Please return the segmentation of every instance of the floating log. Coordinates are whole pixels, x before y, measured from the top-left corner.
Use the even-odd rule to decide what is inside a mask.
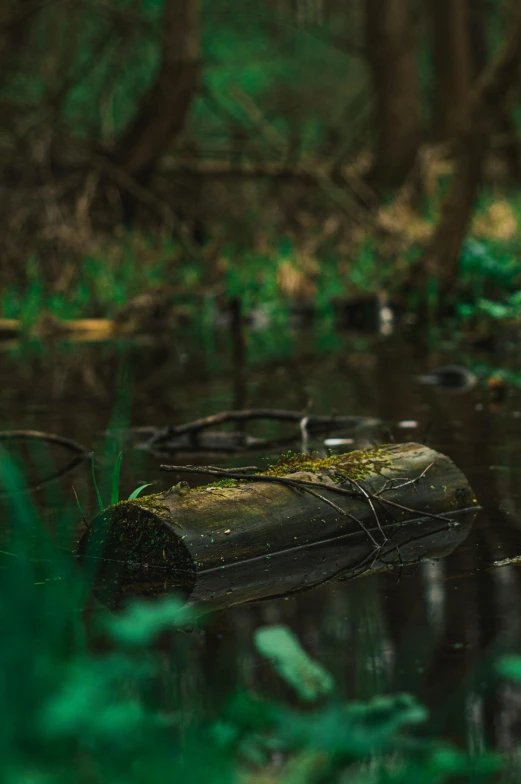
[[[0,319],[0,340],[8,339],[17,336],[20,330],[19,329],[20,322],[18,320],[10,319]]]
[[[123,331],[122,327],[113,320],[96,318],[66,320],[58,318],[50,314],[44,313],[39,320],[28,328],[29,335],[40,337],[50,336],[57,337],[67,337],[73,340],[105,340],[116,336]],[[9,319],[0,319],[0,339],[18,337],[24,332],[24,325],[21,320]]]
[[[386,565],[446,554],[464,537],[479,505],[465,477],[449,458],[423,445],[409,443],[357,451],[323,459],[303,455],[284,460],[261,477],[240,474],[201,488],[190,489],[185,481],[165,492],[115,504],[94,518],[79,544],[78,554],[83,564],[94,572],[93,582],[96,595],[109,606],[118,606],[128,597],[176,592],[193,604],[209,609],[252,600],[288,594],[340,576],[351,577]],[[201,469],[186,467],[183,471],[198,473]]]

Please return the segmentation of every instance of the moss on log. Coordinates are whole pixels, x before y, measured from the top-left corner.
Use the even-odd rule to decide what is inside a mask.
[[[464,537],[478,503],[465,477],[449,458],[425,446],[411,443],[358,451],[316,461],[305,455],[282,463],[270,471],[271,481],[227,480],[191,490],[181,487],[113,505],[95,518],[80,543],[78,553],[84,564],[96,566],[95,593],[106,603],[115,607],[127,597],[177,591],[193,603],[216,607],[293,592],[341,575],[353,576],[384,565],[448,552]],[[279,483],[278,478],[311,484],[298,487]]]

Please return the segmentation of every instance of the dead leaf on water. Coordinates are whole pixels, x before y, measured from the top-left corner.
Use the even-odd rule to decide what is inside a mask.
[[[500,567],[510,565],[521,565],[521,555],[520,555],[509,558],[507,558],[495,561],[491,564],[491,567]]]

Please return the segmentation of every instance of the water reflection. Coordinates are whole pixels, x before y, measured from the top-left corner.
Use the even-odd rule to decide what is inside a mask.
[[[435,349],[407,338],[373,338],[350,334],[339,335],[331,350],[317,350],[313,333],[279,337],[248,335],[246,357],[235,349],[226,333],[196,341],[182,335],[163,345],[145,343],[52,348],[27,356],[11,351],[0,352],[0,376],[9,381],[0,387],[1,425],[11,428],[31,428],[59,433],[99,449],[124,377],[130,377],[132,392],[131,425],[178,423],[241,404],[302,409],[311,401],[315,412],[337,412],[375,416],[385,421],[389,438],[427,441],[430,446],[449,455],[469,479],[483,508],[468,535],[440,559],[422,561],[352,581],[330,583],[291,597],[233,607],[210,616],[204,631],[182,636],[187,665],[173,675],[165,658],[165,699],[203,700],[209,711],[217,711],[224,696],[239,685],[287,697],[286,688],[252,650],[252,631],[261,623],[288,623],[309,651],[331,670],[344,693],[351,698],[367,698],[376,692],[406,690],[425,700],[431,711],[433,728],[473,750],[492,745],[517,754],[521,725],[521,690],[492,676],[492,662],[502,651],[521,651],[521,566],[489,567],[495,561],[521,554],[521,502],[519,488],[521,461],[521,394],[513,389],[502,404],[491,405],[483,384],[455,397],[417,383],[414,377],[442,364],[494,362],[494,358],[483,353]],[[142,452],[127,450],[124,461],[123,494],[147,480],[163,488],[171,481],[159,473],[156,460]],[[57,513],[73,482],[88,514],[95,510],[89,471],[80,466],[63,484],[61,497],[39,495],[39,501]],[[394,425],[401,420],[417,420],[416,430],[400,430]],[[257,426],[262,438],[275,436],[270,424]],[[232,374],[232,356],[241,356],[240,374]],[[223,465],[239,464],[244,458],[226,457]],[[63,544],[72,548],[79,530]]]

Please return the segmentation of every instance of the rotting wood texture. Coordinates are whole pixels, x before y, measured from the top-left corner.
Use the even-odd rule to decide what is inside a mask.
[[[423,445],[409,443],[353,452],[326,459],[301,458],[299,463],[307,468],[293,473],[271,470],[268,477],[224,470],[225,481],[190,490],[185,482],[159,494],[118,503],[96,517],[80,542],[78,554],[84,565],[95,573],[94,588],[100,600],[117,607],[125,598],[140,595],[149,596],[176,591],[193,603],[214,607],[289,593],[341,576],[353,576],[390,562],[399,563],[405,548],[422,539],[425,553],[438,555],[453,548],[465,529],[461,522],[478,509],[475,495],[462,473],[449,458]],[[183,473],[201,473],[201,467],[182,467]],[[421,557],[421,549],[413,548],[413,557]]]

